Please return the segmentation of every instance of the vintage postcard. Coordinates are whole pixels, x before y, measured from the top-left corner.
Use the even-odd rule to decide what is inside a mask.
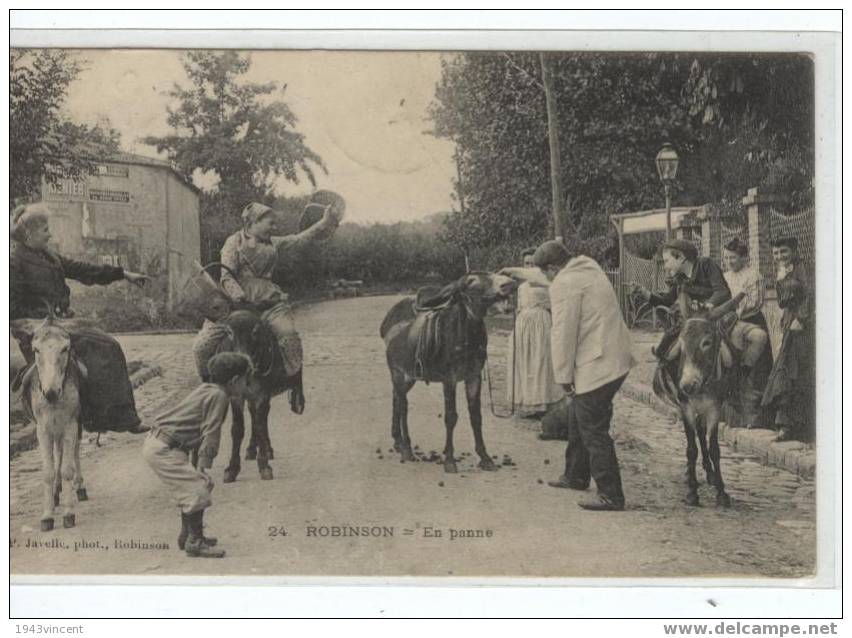
[[[439,47],[302,46],[284,37],[247,46],[236,31],[232,46],[200,45],[197,37],[158,47],[88,45],[20,35],[10,57],[10,571],[16,583],[77,577],[264,576],[434,577],[478,579],[680,579],[771,584],[834,582],[838,415],[831,383],[821,384],[837,365],[824,341],[837,327],[831,298],[837,247],[834,150],[835,39],[825,34],[696,35],[554,34],[518,41],[491,34],[488,47],[446,36]]]

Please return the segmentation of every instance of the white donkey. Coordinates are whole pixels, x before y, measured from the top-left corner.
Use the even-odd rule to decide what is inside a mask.
[[[62,501],[63,527],[75,527],[74,499],[87,500],[80,464],[80,442],[81,432],[80,409],[80,382],[88,375],[85,366],[72,354],[70,333],[50,317],[35,325],[31,344],[35,361],[20,374],[13,384],[13,391],[21,387],[23,405],[36,425],[37,436],[43,464],[44,499],[40,527],[43,532],[54,529],[54,510]]]

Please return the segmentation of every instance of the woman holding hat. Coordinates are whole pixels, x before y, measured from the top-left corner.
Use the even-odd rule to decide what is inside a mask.
[[[287,374],[291,376],[301,369],[302,361],[301,342],[293,326],[286,303],[288,296],[271,280],[281,254],[286,251],[303,247],[330,236],[343,217],[345,205],[341,197],[328,191],[318,191],[307,205],[304,217],[323,211],[320,220],[299,233],[283,236],[273,236],[275,225],[275,211],[268,206],[255,202],[248,204],[242,211],[242,229],[229,236],[221,250],[222,275],[221,284],[224,291],[235,304],[246,304],[264,312],[263,317],[274,333],[281,349]],[[224,334],[221,326],[207,320],[198,336],[194,348],[198,370],[203,379],[207,374],[206,363],[214,353],[219,341]]]
[[[141,286],[147,281],[147,276],[109,265],[96,265],[64,258],[47,246],[51,238],[49,222],[50,211],[43,203],[36,203],[17,207],[11,214],[10,291],[10,329],[29,365],[34,359],[30,344],[32,333],[32,319],[42,319],[48,316],[67,319],[75,316],[70,306],[70,291],[65,279],[72,279],[87,285],[103,285],[122,280]],[[77,322],[65,324],[71,335],[74,352],[88,368],[88,378],[81,389],[83,408],[82,423],[89,431],[140,431],[140,420],[136,412],[132,388],[128,375],[125,357],[117,341],[99,329]]]
[[[776,411],[776,424],[779,428],[779,440],[795,437],[809,439],[814,436],[815,408],[815,347],[814,338],[815,318],[811,280],[799,258],[798,243],[795,237],[782,237],[772,241],[772,252],[776,270],[776,289],[778,304],[783,311],[781,319],[782,341],[763,396],[763,405],[774,407]]]

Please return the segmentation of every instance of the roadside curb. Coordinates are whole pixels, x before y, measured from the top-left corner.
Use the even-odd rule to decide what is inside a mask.
[[[813,479],[815,475],[816,453],[805,444],[797,441],[775,442],[775,431],[764,429],[729,428],[723,421],[719,426],[719,438],[738,451],[753,455],[764,464],[782,468],[807,479]],[[626,381],[620,391],[631,399],[648,405],[657,412],[675,420],[680,418],[679,412],[658,398],[649,386],[641,383]]]
[[[37,440],[35,424],[30,423],[23,427],[10,433],[10,449],[9,454],[10,458],[21,452],[33,449],[37,446]],[[130,375],[131,386],[136,389],[151,379],[158,376],[162,376],[162,370],[160,366],[151,366],[143,365],[140,369]]]

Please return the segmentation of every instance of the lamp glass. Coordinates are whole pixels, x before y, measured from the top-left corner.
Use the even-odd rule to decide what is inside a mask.
[[[679,159],[675,149],[667,142],[658,153],[655,160],[660,179],[665,182],[674,180],[676,176],[678,167]]]

